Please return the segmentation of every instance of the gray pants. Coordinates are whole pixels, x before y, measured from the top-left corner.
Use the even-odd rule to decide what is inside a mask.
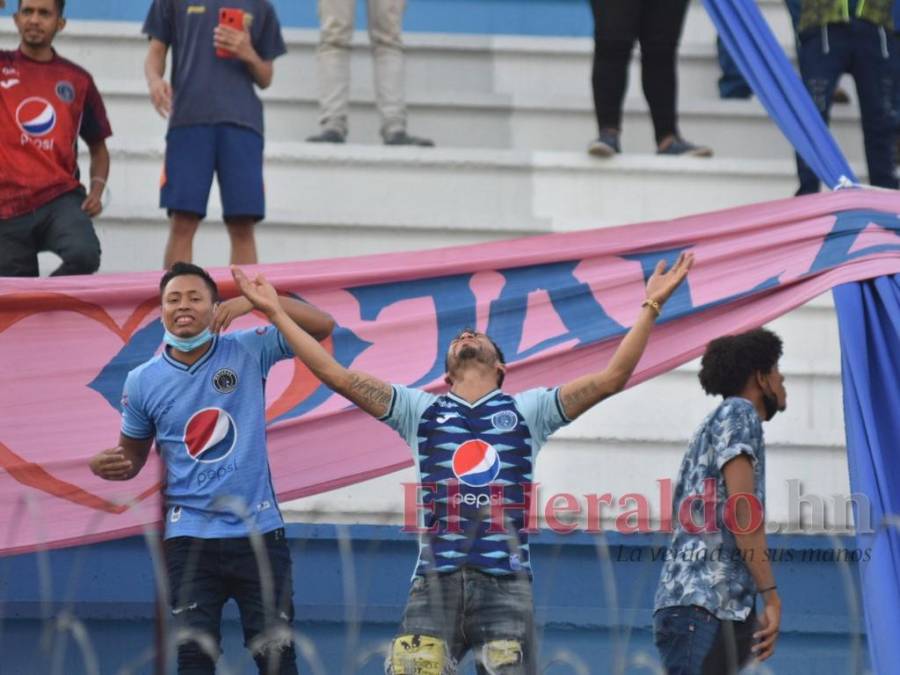
[[[335,129],[345,136],[348,129],[348,118],[350,75],[350,49],[354,24],[355,0],[319,0],[318,7],[321,29],[318,51],[318,72],[320,109],[320,124],[327,129]],[[381,117],[381,132],[383,136],[406,129],[406,107],[404,97],[404,57],[402,45],[402,20],[407,0],[367,0],[368,30],[373,52],[376,105]]]
[[[494,576],[471,568],[463,568],[453,572],[416,578],[411,588],[399,634],[392,643],[385,670],[388,675],[404,675],[421,672],[440,672],[444,675],[454,675],[459,661],[470,649],[475,657],[478,675],[537,675],[536,640],[534,636],[532,587],[530,579],[525,575]]]
[[[80,207],[87,195],[82,187],[56,198],[32,212],[0,221],[0,276],[39,276],[38,255],[39,251],[53,251],[63,260],[61,266],[53,272],[53,276],[91,274],[99,268],[101,249],[90,218]]]

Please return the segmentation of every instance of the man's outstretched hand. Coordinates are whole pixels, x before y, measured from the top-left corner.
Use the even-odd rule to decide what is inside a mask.
[[[686,277],[694,262],[694,254],[682,252],[674,266],[667,273],[665,260],[660,260],[646,285],[646,297],[663,305],[669,298]]]
[[[283,311],[276,290],[265,278],[262,274],[258,274],[253,280],[249,279],[240,268],[232,265],[231,270],[236,284],[243,296],[252,304],[254,308],[264,313],[271,321],[278,313]]]

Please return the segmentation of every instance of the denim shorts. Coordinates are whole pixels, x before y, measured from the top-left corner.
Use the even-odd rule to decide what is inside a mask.
[[[446,645],[449,658],[443,672],[454,673],[456,664],[472,650],[478,674],[495,673],[506,675],[536,675],[536,641],[534,633],[532,584],[527,575],[493,576],[472,568],[463,568],[453,572],[414,578],[396,644],[405,638],[414,639],[420,636],[430,636],[442,640]],[[393,673],[389,665],[386,672]]]
[[[750,658],[754,632],[756,628],[756,616],[752,611],[745,621],[727,621],[718,619],[706,609],[696,606],[679,606],[660,609],[654,614],[654,640],[666,673],[670,675],[737,675],[739,670]]]

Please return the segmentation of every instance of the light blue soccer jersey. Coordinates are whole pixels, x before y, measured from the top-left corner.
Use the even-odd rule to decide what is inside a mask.
[[[267,374],[274,363],[294,356],[282,336],[272,325],[215,337],[207,353],[190,367],[170,357],[167,350],[130,372],[124,386],[122,434],[135,439],[154,438],[166,466],[166,537],[187,536],[206,538],[244,537],[252,530],[264,533],[284,526],[274,492],[266,453],[265,398],[264,390]]]
[[[422,526],[431,530],[422,536],[415,575],[420,576],[432,571],[444,574],[467,565],[493,575],[531,574],[527,534],[524,530],[527,507],[515,506],[526,504],[533,479],[533,466],[538,452],[551,434],[569,421],[564,414],[557,389],[532,389],[513,396],[496,389],[472,404],[451,393],[439,397],[420,390],[394,385],[390,411],[381,419],[398,432],[412,448],[419,474],[424,517]]]

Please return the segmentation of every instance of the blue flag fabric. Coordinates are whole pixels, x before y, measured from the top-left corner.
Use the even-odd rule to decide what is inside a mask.
[[[704,5],[728,51],[764,107],[800,155],[823,182],[833,189],[858,182],[840,148],[830,133],[807,91],[753,0],[704,0]]]
[[[897,460],[900,435],[900,274],[840,286],[834,289],[840,329],[845,418],[852,492],[865,494],[871,503],[871,532],[860,531],[857,536],[859,549],[870,550],[870,556],[859,564],[871,663],[875,673],[900,673],[900,559],[900,482],[900,464]],[[857,524],[866,521],[857,515]]]
[[[842,345],[842,369],[849,468],[852,492],[866,494],[871,504],[873,533],[858,532],[859,548],[871,550],[870,557],[860,565],[866,627],[872,666],[875,673],[900,673],[900,578],[900,481],[897,443],[900,433],[900,275],[843,285],[834,291]],[[753,0],[704,0],[704,4],[726,47],[756,95],[792,145],[823,182],[832,188],[859,183],[807,92]]]

